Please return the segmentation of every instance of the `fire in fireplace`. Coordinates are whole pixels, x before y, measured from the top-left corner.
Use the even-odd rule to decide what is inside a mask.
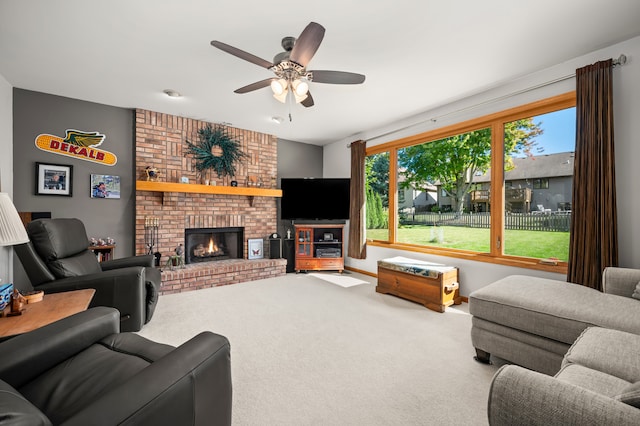
[[[225,228],[195,228],[185,229],[185,263],[207,262],[228,259],[243,258],[244,227],[227,227]]]

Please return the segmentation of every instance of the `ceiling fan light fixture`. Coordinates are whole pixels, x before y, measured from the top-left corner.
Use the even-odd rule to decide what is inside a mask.
[[[295,94],[297,96],[305,98],[309,90],[309,86],[308,82],[304,79],[297,79],[292,82],[292,87]]]
[[[284,93],[286,97],[286,94],[288,85],[287,81],[281,78],[279,79],[275,79],[271,81],[270,85],[273,92],[277,100],[277,96],[281,95]]]
[[[308,92],[303,95],[299,95],[294,91],[292,91],[292,93],[294,97],[296,103],[299,103],[305,100],[308,96]]]
[[[285,89],[282,93],[278,94],[274,93],[273,95],[275,99],[282,103],[286,103],[287,96],[288,94],[288,90]]]

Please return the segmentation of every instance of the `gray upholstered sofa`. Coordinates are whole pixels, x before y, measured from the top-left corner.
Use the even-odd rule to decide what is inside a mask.
[[[575,342],[564,357],[561,370],[553,377],[514,365],[503,366],[494,377],[489,395],[488,414],[489,423],[493,426],[510,425],[539,425],[550,426],[559,425],[601,426],[605,425],[626,426],[640,425],[640,336],[620,331],[590,326]]]
[[[606,268],[603,274],[604,293],[581,285],[554,280],[516,275],[507,277],[471,293],[469,297],[469,311],[473,315],[471,332],[472,344],[476,349],[477,359],[488,362],[492,355],[527,368],[550,375],[556,374],[561,367],[563,356],[586,328],[596,326],[640,335],[640,270],[624,268]]]

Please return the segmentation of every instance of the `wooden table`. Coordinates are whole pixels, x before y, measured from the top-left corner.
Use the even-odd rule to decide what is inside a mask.
[[[25,305],[25,310],[21,316],[4,317],[0,318],[0,338],[25,333],[72,315],[78,313],[87,309],[95,291],[94,289],[79,290],[59,293],[45,294],[42,301]],[[5,311],[10,313],[10,306],[8,306]]]

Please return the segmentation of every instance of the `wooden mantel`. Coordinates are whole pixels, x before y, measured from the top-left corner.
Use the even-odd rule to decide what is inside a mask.
[[[282,197],[282,189],[267,189],[256,187],[240,187],[194,184],[189,184],[165,182],[145,181],[136,181],[136,190],[141,191],[180,193],[190,193],[215,194],[246,196],[250,197],[250,204],[253,205],[253,196],[272,197]]]

